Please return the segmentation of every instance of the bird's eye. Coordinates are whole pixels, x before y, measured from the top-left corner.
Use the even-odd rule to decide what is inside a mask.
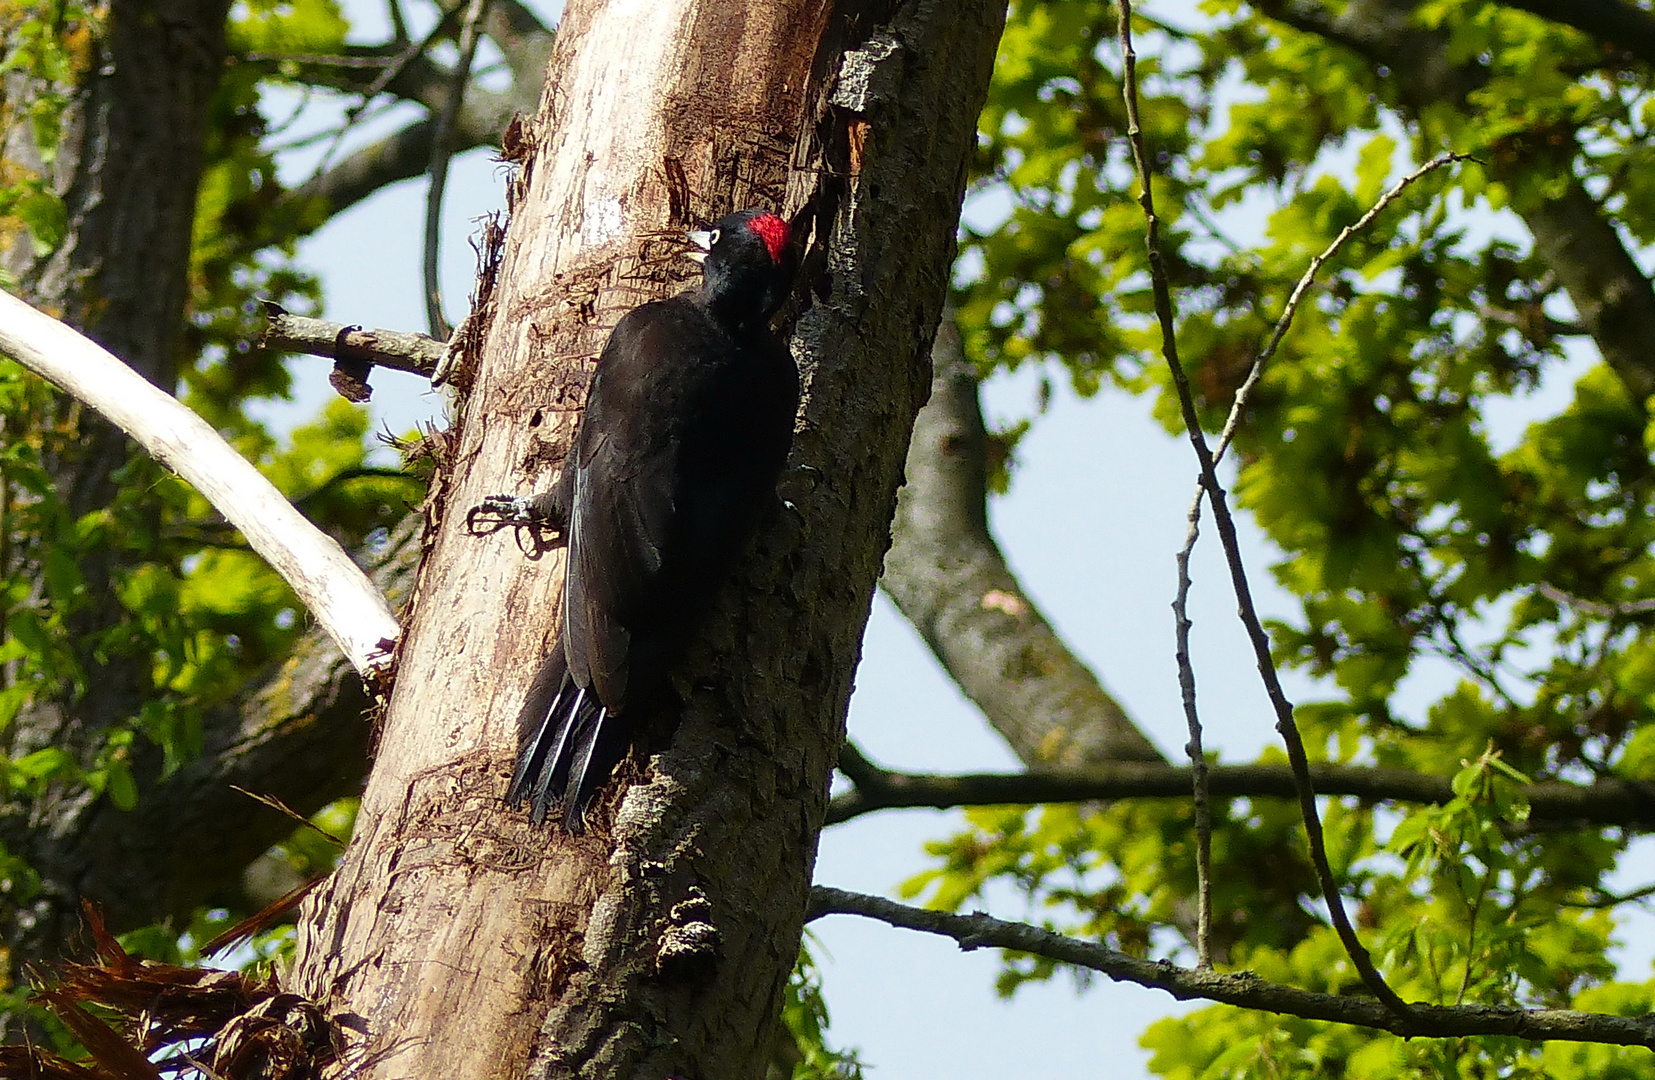
[[[709,247],[717,245],[721,236],[721,231],[715,228],[710,231],[708,235],[708,243]]]

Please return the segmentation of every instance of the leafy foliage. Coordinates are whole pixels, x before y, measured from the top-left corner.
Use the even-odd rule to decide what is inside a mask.
[[[12,362],[0,359],[0,798],[12,815],[25,800],[105,796],[117,810],[131,810],[142,795],[137,759],[158,759],[161,780],[199,753],[207,712],[244,692],[250,678],[286,655],[306,623],[289,589],[197,493],[141,455],[132,456],[109,481],[109,497],[86,509],[62,481],[81,453],[89,417]],[[206,170],[198,198],[190,265],[191,293],[176,390],[314,520],[348,548],[360,548],[403,516],[422,493],[418,478],[371,465],[367,413],[343,402],[331,403],[315,421],[278,436],[248,411],[263,399],[286,397],[291,389],[282,357],[258,347],[261,298],[304,312],[320,299],[316,279],[294,262],[296,241],[315,221],[284,201],[262,109],[268,76],[252,65],[231,64],[210,107]],[[107,6],[54,1],[0,5],[5,91],[0,100],[0,130],[13,134],[0,178],[0,240],[24,236],[36,266],[63,242],[68,220],[52,171],[79,83],[98,60]],[[345,25],[334,2],[238,4],[229,33],[236,49],[290,45],[323,54],[343,50]],[[138,672],[128,716],[94,718],[69,739],[41,739],[30,710],[82,703],[111,665]],[[153,956],[180,959],[180,941],[205,942],[214,923],[234,921],[247,911],[216,908],[199,911],[191,926],[156,926],[130,936],[128,946]],[[0,912],[13,922],[28,920],[42,883],[24,860],[0,848]],[[24,988],[2,987],[14,1012]]]
[[[1314,758],[1455,776],[1455,800],[1441,807],[1326,804],[1329,854],[1383,972],[1408,1000],[1641,1010],[1650,987],[1618,981],[1610,953],[1623,902],[1609,886],[1633,837],[1617,828],[1541,832],[1526,826],[1522,787],[1531,779],[1649,778],[1651,541],[1650,411],[1607,364],[1583,371],[1562,411],[1517,433],[1497,422],[1495,408],[1580,367],[1578,304],[1523,233],[1583,198],[1618,223],[1624,243],[1647,257],[1655,228],[1625,187],[1630,161],[1644,156],[1651,97],[1649,67],[1557,23],[1477,0],[1418,5],[1251,7],[1220,0],[1174,27],[1152,6],[1138,16],[1139,81],[1181,349],[1205,424],[1217,427],[1305,267],[1410,165],[1450,149],[1479,159],[1425,179],[1327,265],[1242,416],[1236,496],[1283,552],[1273,573],[1302,602],[1301,616],[1270,626],[1277,661],[1323,679],[1333,696],[1297,710]],[[979,205],[1009,204],[1001,222],[968,234],[956,301],[968,350],[985,372],[1034,362],[1064,373],[1082,394],[1113,384],[1157,396],[1156,414],[1175,429],[1179,413],[1159,357],[1143,231],[1126,149],[1115,9],[1103,3],[1014,2],[982,128]],[[962,833],[930,846],[935,864],[907,887],[943,908],[1010,886],[1046,924],[1141,955],[1189,956],[1195,880],[1190,810],[1122,802],[1104,809],[973,810]],[[1165,1076],[1654,1075],[1647,1051],[1537,1047],[1513,1041],[1411,1042],[1217,1006],[1151,1029],[1152,1069]],[[1214,939],[1220,962],[1311,989],[1352,992],[1359,984],[1322,914],[1292,806],[1244,799],[1214,806]],[[1426,667],[1451,673],[1427,708],[1403,705],[1402,681]],[[1008,956],[1001,989],[1055,973],[1049,960]],[[1392,72],[1383,44],[1403,34],[1420,69]]]
[[[862,1080],[864,1072],[856,1050],[833,1050],[828,1044],[829,1013],[823,996],[819,971],[809,947],[808,942],[801,946],[799,958],[785,987],[781,1015],[781,1024],[791,1044],[787,1049],[786,1061],[774,1064],[770,1071],[771,1080]]]
[[[1326,804],[1329,856],[1382,970],[1405,998],[1650,1012],[1655,984],[1623,980],[1610,954],[1628,899],[1613,888],[1633,837],[1615,828],[1541,831],[1527,823],[1523,786],[1539,779],[1650,778],[1655,657],[1649,632],[1655,431],[1620,368],[1602,364],[1578,375],[1569,405],[1519,433],[1501,428],[1494,409],[1558,379],[1586,351],[1576,297],[1527,238],[1546,214],[1585,202],[1644,263],[1654,241],[1648,64],[1576,30],[1483,0],[1281,6],[1213,0],[1188,27],[1140,15],[1140,77],[1181,346],[1205,424],[1218,425],[1308,261],[1365,211],[1406,164],[1452,148],[1477,160],[1422,182],[1328,266],[1248,405],[1237,446],[1237,497],[1284,553],[1273,571],[1301,611],[1271,628],[1277,660],[1325,680],[1331,696],[1298,709],[1314,758],[1454,776],[1454,799],[1439,807]],[[198,752],[204,715],[290,647],[300,623],[292,597],[186,487],[141,459],[125,464],[110,502],[77,511],[57,486],[56,464],[74,457],[80,420],[36,380],[0,363],[0,799],[84,790],[125,809],[141,796],[134,757],[157,750],[168,772]],[[1178,416],[1159,362],[1141,214],[1134,200],[1111,7],[1096,0],[1016,0],[984,116],[977,188],[1008,205],[1002,220],[967,233],[955,302],[968,349],[984,371],[1038,363],[1089,395],[1112,387],[1152,395],[1169,427]],[[357,547],[400,515],[415,485],[369,467],[364,415],[342,404],[280,439],[246,408],[291,389],[281,360],[257,348],[255,297],[313,310],[318,285],[293,259],[296,241],[320,219],[279,184],[265,102],[269,85],[309,78],[295,58],[343,55],[347,25],[332,0],[239,3],[230,31],[235,53],[215,101],[191,258],[192,298],[178,392],[342,542]],[[1189,808],[1125,801],[1108,807],[975,810],[908,890],[946,908],[1007,887],[1045,924],[1146,956],[1187,957],[1196,881]],[[1163,1076],[1650,1076],[1647,1051],[1496,1040],[1408,1042],[1331,1025],[1217,1007],[1152,1027],[1153,1068]],[[1235,800],[1215,806],[1213,859],[1217,962],[1311,989],[1353,993],[1360,983],[1321,912],[1295,811],[1284,802]],[[94,61],[101,6],[53,1],[0,6],[6,80],[0,128],[26,134],[36,160],[0,171],[0,239],[44,259],[64,243],[69,217],[49,179],[74,86]],[[82,697],[110,658],[142,658],[143,684],[132,714],[84,746],[31,742],[18,722],[32,707]],[[793,1078],[859,1076],[855,1055],[829,1050],[820,986],[806,952],[790,985],[783,1018],[800,1051]],[[127,938],[132,952],[180,959],[238,912],[220,909]],[[24,861],[0,849],[0,907],[25,913],[43,885]],[[1426,708],[1408,707],[1398,687],[1428,665],[1452,673]],[[303,875],[332,859],[299,832],[273,857]],[[1002,990],[1056,974],[1049,960],[1009,956]],[[1001,488],[1030,419],[997,436],[994,483]],[[1406,72],[1381,42],[1406,42]]]

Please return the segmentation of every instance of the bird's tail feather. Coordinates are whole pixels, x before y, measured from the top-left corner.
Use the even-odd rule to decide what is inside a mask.
[[[608,757],[604,744],[613,741],[614,732],[610,730],[616,726],[606,708],[600,707],[592,718],[582,725],[576,741],[569,769],[564,806],[564,827],[570,834],[578,834],[585,829],[584,810],[598,786],[611,770],[614,760],[602,761],[599,750],[604,750],[603,757]],[[594,768],[595,760],[599,767]]]
[[[585,831],[584,812],[595,792],[626,751],[626,733],[618,718],[603,706],[592,689],[580,687],[563,671],[561,681],[547,705],[543,694],[531,694],[532,708],[526,708],[520,720],[520,739],[517,763],[505,799],[513,808],[528,801],[534,823],[544,822],[552,805],[562,799],[564,827],[573,835]]]

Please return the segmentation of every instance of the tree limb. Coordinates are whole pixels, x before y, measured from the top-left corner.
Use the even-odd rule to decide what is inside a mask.
[[[422,334],[378,329],[368,330],[352,325],[293,315],[273,302],[266,301],[263,306],[267,317],[267,326],[260,343],[267,348],[385,367],[429,377],[444,353],[445,343]]]
[[[1088,802],[1138,798],[1181,799],[1190,795],[1191,767],[1151,762],[1121,762],[1003,774],[915,774],[879,768],[848,743],[838,766],[856,787],[832,798],[826,820],[830,825],[878,810],[902,808],[943,809],[966,806]],[[1603,778],[1588,785],[1546,780],[1521,789],[1530,806],[1529,825],[1540,828],[1617,827],[1635,831],[1655,831],[1655,783]],[[1450,779],[1403,769],[1351,765],[1311,764],[1308,771],[1319,796],[1346,796],[1368,801],[1443,805],[1454,798]],[[1210,794],[1225,798],[1297,798],[1292,769],[1281,763],[1208,766]]]
[[[1372,997],[1319,993],[1267,981],[1248,971],[1229,973],[1180,967],[1168,961],[1153,961],[1021,923],[1005,921],[983,914],[961,915],[910,906],[873,896],[815,885],[811,892],[811,920],[832,914],[860,915],[900,927],[954,939],[964,951],[993,947],[1034,954],[1102,973],[1113,979],[1166,991],[1178,1000],[1206,1000],[1251,1009],[1387,1031],[1405,1037],[1451,1038],[1484,1035],[1503,1035],[1535,1041],[1554,1040],[1655,1048],[1655,1022],[1646,1017],[1628,1017],[1559,1009],[1528,1009],[1475,1005],[1439,1006],[1412,1002],[1401,1014]]]
[[[278,572],[365,678],[384,671],[401,630],[383,597],[334,539],[314,527],[203,419],[82,335],[8,294],[0,293],[0,348],[119,426],[156,458],[188,481],[246,536],[250,545]]]

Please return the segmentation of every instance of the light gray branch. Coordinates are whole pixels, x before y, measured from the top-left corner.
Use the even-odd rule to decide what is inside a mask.
[[[983,914],[961,915],[909,906],[878,897],[816,885],[811,892],[810,919],[833,914],[856,915],[955,940],[966,951],[989,947],[1027,952],[1104,974],[1113,979],[1162,990],[1179,1000],[1206,1000],[1245,1008],[1386,1031],[1406,1037],[1451,1038],[1490,1035],[1509,1036],[1533,1041],[1554,1040],[1655,1048],[1655,1020],[1558,1009],[1528,1009],[1475,1005],[1439,1006],[1410,1002],[1400,1013],[1370,996],[1317,993],[1267,981],[1252,972],[1223,973],[1211,970],[1184,968],[1167,961],[1152,961],[1025,924],[1002,920]]]
[[[266,301],[264,305],[268,324],[260,342],[266,348],[381,366],[429,377],[444,354],[445,343],[422,334],[379,329],[365,330],[356,326],[319,319],[292,315],[275,303]]]
[[[119,426],[158,460],[184,478],[245,535],[251,547],[279,573],[364,677],[373,677],[385,669],[401,630],[383,597],[334,539],[319,531],[203,419],[79,333],[8,294],[0,293],[0,349]]]

